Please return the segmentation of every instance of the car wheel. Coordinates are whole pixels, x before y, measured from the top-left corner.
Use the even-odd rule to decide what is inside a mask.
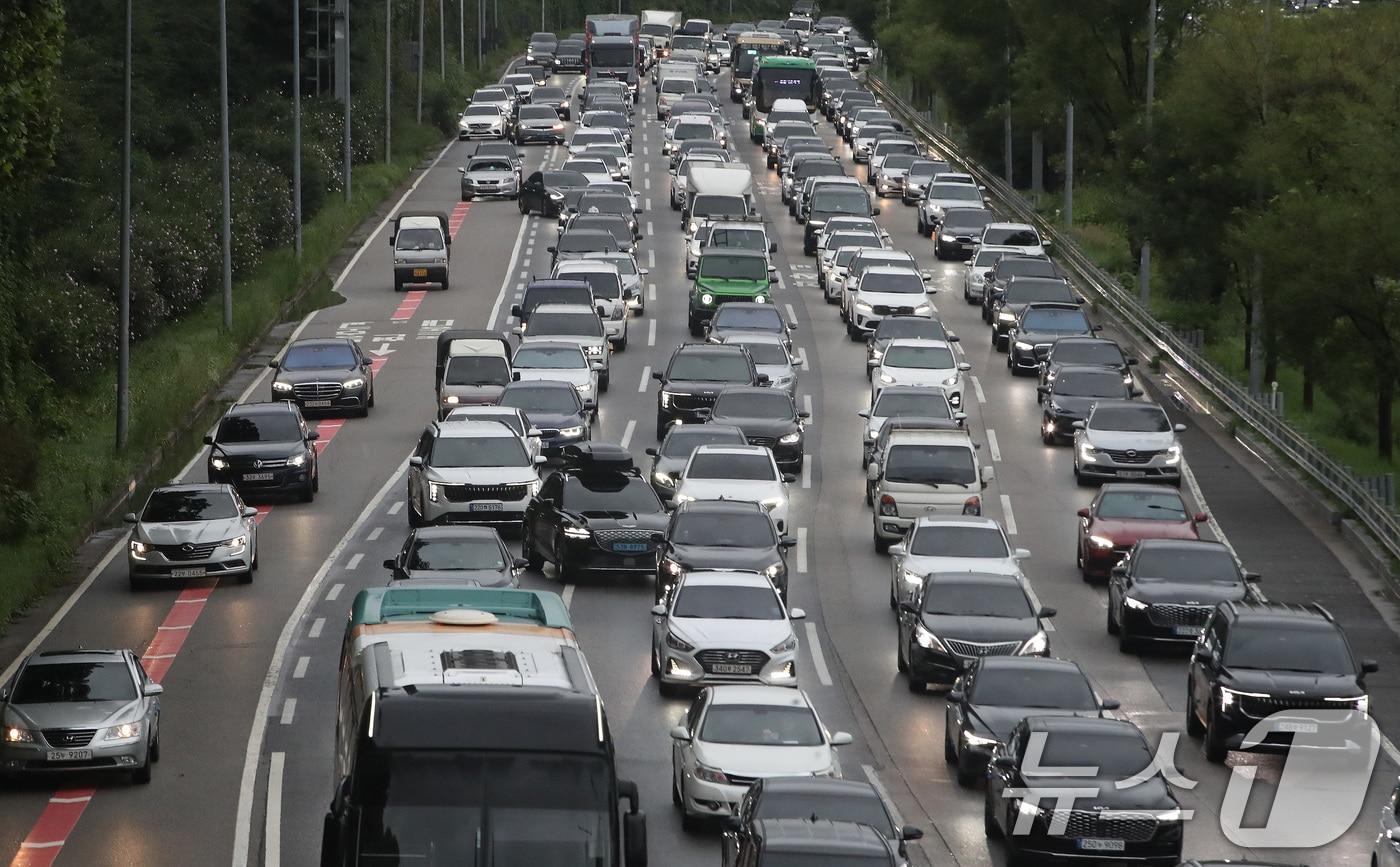
[[[1118,648],[1121,653],[1130,654],[1135,652],[1137,647],[1137,642],[1120,621],[1117,624],[1116,633],[1118,637]]]
[[[943,751],[945,763],[950,764],[956,764],[958,757],[951,735],[951,728],[948,727],[946,717],[945,718],[945,726],[944,749]]]
[[[916,221],[918,234],[923,235],[927,235],[925,224],[921,212]]]
[[[148,754],[146,762],[141,766],[132,771],[131,778],[133,783],[139,785],[144,785],[149,784],[152,780],[152,759],[148,750]]]
[[[254,576],[251,568],[239,574],[237,579],[240,584],[250,584],[254,581]]]
[[[1106,610],[1106,630],[1109,635],[1116,636],[1120,635],[1120,627],[1114,615],[1114,608],[1110,596],[1110,601]]]
[[[610,372],[605,372],[599,376],[599,388],[600,392],[607,392],[610,384]]]
[[[160,761],[160,741],[159,726],[158,721],[154,727],[154,736],[149,751],[150,761],[154,763]]]
[[[984,800],[984,834],[989,839],[1001,839],[1003,835],[1002,830],[996,821],[992,803],[992,796],[989,790]]]
[[[319,493],[319,470],[317,464],[313,464],[312,481],[312,485],[311,489],[313,493]]]
[[[528,209],[525,197],[520,195],[517,199],[519,214],[524,215],[528,214]]]
[[[314,500],[315,491],[312,480],[308,479],[304,485],[299,495],[300,502],[308,503]]]
[[[908,664],[905,656],[903,643],[897,639],[897,651],[896,655],[897,671],[901,674],[908,674]]]
[[[375,404],[375,392],[371,383],[367,404],[366,405],[368,409],[374,408]]]
[[[650,654],[650,672],[652,677],[657,677],[660,673],[660,667],[656,648],[654,645]]]
[[[853,321],[848,318],[847,323],[847,331],[849,339],[853,341],[857,341],[861,339],[862,333],[855,325]]]
[[[1201,737],[1205,732],[1205,728],[1195,710],[1194,689],[1192,683],[1188,677],[1185,729],[1189,737]]]
[[[673,761],[673,768],[671,792],[673,805],[679,807],[683,807],[683,798],[680,790],[678,776],[675,770]]]
[[[659,441],[664,439],[669,426],[668,421],[665,417],[658,415],[656,421],[655,429],[656,439]]]
[[[978,768],[973,765],[964,757],[958,757],[956,764],[956,770],[955,774],[958,784],[965,788],[971,788],[975,786],[981,776]]]
[[[1215,764],[1220,764],[1224,762],[1229,751],[1226,745],[1224,736],[1220,732],[1213,711],[1205,727],[1205,737],[1204,750],[1208,761]]]
[[[441,289],[446,292],[450,287],[449,278],[445,275],[441,283]]]
[[[397,277],[394,278],[393,288],[396,293],[403,291],[403,284],[402,280]]]
[[[557,550],[560,552],[553,564],[555,573],[555,579],[561,583],[569,583],[570,569],[567,556],[567,548],[562,537],[557,538]]]
[[[532,571],[538,572],[542,571],[544,562],[543,556],[535,550],[530,541],[532,535],[527,524],[522,531],[522,556],[527,562],[527,568]]]
[[[250,565],[251,571],[257,572],[259,565],[259,559],[255,541],[254,555]]]
[[[889,608],[893,611],[897,611],[898,605],[898,601],[895,594],[893,584],[891,584],[888,601]]]
[[[877,531],[873,531],[873,542],[876,552],[882,554],[887,554],[889,549],[893,542],[882,538]]]
[[[628,335],[625,329],[620,339],[614,345],[615,350],[621,352],[626,350],[628,343]]]
[[[908,691],[913,694],[920,695],[926,694],[927,690],[927,686],[926,682],[919,680],[910,672],[906,677],[906,683]]]
[[[408,497],[408,523],[411,528],[419,528],[425,525],[425,521],[422,515],[414,504],[411,495]]]

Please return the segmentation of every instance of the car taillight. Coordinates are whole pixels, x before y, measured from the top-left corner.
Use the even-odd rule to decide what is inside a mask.
[[[881,514],[885,516],[893,516],[897,515],[897,507],[894,498],[890,495],[886,494],[881,496],[879,505]]]
[[[980,496],[975,495],[965,500],[963,507],[963,514],[968,515],[981,516],[981,501]]]

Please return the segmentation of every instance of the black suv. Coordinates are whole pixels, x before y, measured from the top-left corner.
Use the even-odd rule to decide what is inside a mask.
[[[1118,637],[1120,649],[1128,653],[1141,642],[1169,643],[1196,642],[1217,603],[1225,601],[1242,601],[1256,597],[1250,585],[1260,577],[1241,568],[1228,548],[1220,542],[1182,539],[1142,539],[1135,544],[1120,563],[1111,569],[1108,587],[1107,632]]]
[[[1057,340],[1065,336],[1092,336],[1103,328],[1099,325],[1092,324],[1078,304],[1054,303],[1032,303],[1025,306],[1007,333],[1007,368],[1014,375],[1038,373],[1039,366]]]
[[[854,822],[805,818],[795,819],[755,819],[736,849],[733,861],[723,860],[724,867],[764,867],[771,864],[781,864],[787,867],[828,867],[834,863],[849,867],[894,867],[902,862],[893,844],[871,826]]]
[[[657,400],[656,437],[662,439],[671,424],[677,422],[692,424],[705,422],[707,413],[713,406],[719,394],[726,386],[743,385],[762,385],[768,382],[768,375],[759,373],[749,353],[743,346],[735,344],[687,344],[676,347],[664,371],[653,372],[653,378],[660,383]]]
[[[657,554],[656,602],[660,602],[669,586],[685,572],[700,570],[740,570],[760,572],[770,579],[786,600],[788,580],[785,550],[795,545],[795,540],[779,534],[773,522],[759,503],[733,500],[699,500],[682,503],[671,514],[663,543]]]
[[[985,795],[984,826],[987,838],[1004,838],[1008,864],[1038,863],[1060,855],[1080,863],[1091,860],[1112,863],[1128,861],[1170,867],[1179,861],[1183,842],[1183,820],[1180,806],[1155,763],[1153,750],[1138,727],[1128,721],[1057,716],[1032,716],[1018,723],[1007,743],[992,751]],[[1034,793],[1058,767],[1073,775],[1075,794],[1071,808],[1063,810],[1054,795],[1064,788],[1044,788],[1038,799],[1020,793]],[[1098,769],[1092,778],[1080,775],[1085,767]],[[1097,790],[1095,795],[1079,794],[1079,788]],[[1022,767],[1029,756],[1035,767]],[[1063,787],[1063,778],[1048,778]]]
[[[374,405],[374,386],[371,364],[355,341],[345,338],[312,338],[297,340],[290,344],[281,358],[268,362],[275,371],[271,385],[272,400],[293,400],[305,411],[317,411],[333,414],[347,409],[365,417]]]
[[[525,510],[522,552],[532,569],[539,570],[547,559],[554,565],[558,580],[570,581],[583,571],[626,572],[654,575],[657,564],[657,550],[669,520],[665,508],[648,481],[637,470],[629,453],[619,445],[604,443],[585,443],[566,447],[562,454],[565,466],[548,477]]]
[[[741,847],[752,849],[757,822],[774,819],[813,819],[864,824],[872,827],[896,847],[901,858],[907,857],[905,842],[923,838],[923,830],[911,825],[897,826],[882,798],[869,782],[819,777],[774,777],[756,779],[743,796],[734,816],[727,818],[722,838],[722,864],[736,864],[736,856]]]
[[[206,461],[208,481],[212,484],[230,484],[245,496],[257,493],[298,495],[304,502],[310,502],[319,488],[317,452],[313,445],[320,433],[308,429],[299,409],[290,400],[264,403],[239,404],[230,407],[212,433],[204,437],[204,443],[210,446]]]
[[[1264,719],[1281,712],[1298,711],[1295,720],[1275,720],[1273,729],[1256,749],[1286,751],[1295,733],[1313,734],[1329,723],[1308,711],[1347,710],[1370,711],[1364,676],[1379,670],[1376,661],[1356,658],[1341,627],[1323,606],[1231,601],[1218,604],[1196,644],[1188,671],[1186,729],[1192,737],[1204,736],[1206,757],[1213,762],[1223,762],[1230,749],[1240,749],[1244,738]]]

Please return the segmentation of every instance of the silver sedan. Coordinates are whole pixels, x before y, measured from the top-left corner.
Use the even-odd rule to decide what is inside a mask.
[[[203,577],[236,576],[244,583],[250,583],[257,566],[256,510],[246,506],[233,488],[224,484],[183,484],[164,487],[153,491],[140,513],[127,513],[125,521],[132,525],[127,548],[128,571],[132,589],[141,589],[152,579],[178,579]]]

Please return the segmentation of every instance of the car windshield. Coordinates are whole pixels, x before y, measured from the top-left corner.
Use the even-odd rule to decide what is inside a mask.
[[[1022,772],[1029,776],[1081,776],[1083,772],[1076,769],[1086,767],[1098,767],[1097,776],[1101,779],[1127,780],[1154,766],[1154,757],[1142,737],[1137,732],[1111,733],[1097,728],[1084,731],[1054,731],[1046,734],[1037,767],[1022,766]]]
[[[777,472],[773,461],[767,454],[757,453],[720,453],[698,452],[693,454],[684,473],[685,479],[712,479],[754,481],[777,481]]]
[[[620,249],[617,238],[610,231],[573,231],[567,232],[557,241],[557,251],[567,253],[598,252],[615,252]]]
[[[594,158],[592,159],[577,159],[568,161],[563,167],[567,170],[571,170],[578,171],[585,174],[606,174],[610,176],[610,173],[606,165],[601,159]]]
[[[836,251],[833,261],[836,266],[841,267],[848,266],[853,257],[863,249],[879,248],[883,246],[880,240],[872,236],[863,236],[858,239],[848,243]]]
[[[1076,309],[1031,309],[1025,314],[1020,325],[1023,332],[1042,332],[1081,333],[1090,331],[1089,324],[1083,313]]]
[[[444,383],[449,386],[504,385],[511,380],[510,366],[502,356],[460,356],[450,358],[444,375]]]
[[[909,547],[909,554],[916,556],[955,557],[960,558],[1006,558],[1010,554],[1005,538],[998,528],[987,526],[936,526],[918,526]]]
[[[918,416],[939,419],[952,419],[951,408],[946,396],[940,391],[928,389],[918,389],[917,392],[896,392],[882,391],[870,412],[871,418],[889,418],[905,416]]]
[[[419,539],[415,543],[408,561],[408,568],[415,570],[504,570],[506,566],[502,547],[497,540],[490,538],[474,538],[470,539]]]
[[[498,405],[511,407],[524,410],[528,418],[530,412],[553,414],[576,414],[582,409],[576,390],[572,386],[558,387],[537,385],[533,387],[508,387],[503,393]]]
[[[756,364],[763,365],[790,365],[790,360],[783,346],[778,343],[754,342],[746,342],[741,344],[746,348]]]
[[[569,143],[574,147],[585,147],[597,144],[614,144],[617,140],[615,135],[609,132],[594,130],[577,130]]]
[[[917,160],[910,167],[908,173],[908,179],[925,183],[937,174],[948,171],[946,163]]]
[[[519,115],[521,120],[547,120],[553,122],[559,120],[557,112],[553,107],[540,105],[542,106],[527,106],[522,108]]]
[[[908,169],[916,159],[912,152],[898,152],[888,155],[882,164],[882,168],[886,171],[900,169]]]
[[[665,509],[648,482],[637,476],[618,473],[600,473],[568,477],[563,492],[563,506],[572,511],[582,513],[598,512],[659,513]]]
[[[561,347],[543,347],[526,345],[519,348],[514,357],[514,367],[518,369],[547,369],[554,370],[577,369],[586,369],[589,365],[583,354],[582,350],[575,346]]]
[[[597,213],[617,215],[630,219],[634,213],[631,203],[626,197],[615,194],[600,194],[588,193],[581,198],[579,204],[580,211],[584,213]]]
[[[1133,520],[1161,520],[1179,522],[1187,520],[1188,515],[1185,505],[1180,496],[1173,492],[1115,492],[1104,492],[1100,500],[1097,512],[1098,517],[1108,519]]]
[[[158,490],[150,495],[141,515],[141,521],[145,523],[168,523],[222,520],[239,517],[240,512],[232,496],[225,492],[213,490]]]
[[[286,443],[302,441],[302,429],[295,416],[290,412],[278,412],[228,416],[222,419],[215,435],[215,441],[220,444],[235,444],[269,442]]]
[[[518,436],[525,436],[525,428],[521,418],[516,412],[497,412],[495,407],[463,407],[451,411],[446,420],[481,421],[492,421],[502,423]]]
[[[874,152],[874,156],[886,156],[899,154],[906,155],[914,155],[918,153],[918,147],[913,142],[903,141],[883,141],[876,144]]]
[[[469,106],[463,114],[467,117],[486,117],[494,119],[500,117],[500,111],[499,107],[493,104]],[[486,98],[499,99],[504,97],[483,97]]]
[[[889,449],[884,470],[885,481],[900,483],[931,484],[953,484],[969,487],[978,481],[971,447],[961,445],[897,444]]]
[[[443,250],[443,241],[441,232],[437,229],[419,228],[406,228],[400,230],[396,237],[395,248],[399,250],[412,250],[416,251],[429,250]]]
[[[718,195],[702,194],[695,197],[691,207],[692,213],[711,217],[734,218],[743,218],[749,214],[748,205],[744,197],[733,195]]]
[[[1240,583],[1241,576],[1234,558],[1224,546],[1208,545],[1182,547],[1175,545],[1141,547],[1133,556],[1132,572],[1135,580],[1163,580],[1185,583]]]
[[[1075,302],[1073,289],[1066,282],[1041,278],[1014,279],[1008,285],[1005,292],[1005,301],[1010,304],[1025,303],[1040,301],[1052,301]]]
[[[1111,398],[1125,396],[1125,387],[1121,374],[1113,371],[1075,371],[1061,373],[1054,382],[1053,389],[1054,394],[1060,396]]]
[[[686,381],[746,382],[752,380],[752,373],[747,358],[738,352],[730,353],[713,353],[683,352],[675,356],[668,371],[668,379]]]
[[[1039,246],[1041,242],[1039,236],[1033,229],[1021,228],[1008,228],[990,227],[983,234],[982,243],[989,245],[1012,246]]]
[[[943,325],[939,320],[922,317],[888,317],[882,320],[876,328],[875,339],[885,341],[900,338],[912,338],[943,339],[946,333]]]
[[[753,256],[735,256],[720,254],[706,254],[701,257],[699,271],[701,279],[727,279],[757,281],[767,280],[767,267],[765,258]]]
[[[758,391],[725,392],[720,395],[714,406],[712,414],[718,416],[771,419],[791,419],[795,417],[795,410],[791,399],[785,392],[769,389]]]
[[[981,201],[982,193],[976,186],[965,184],[936,183],[929,186],[928,197],[932,199],[968,201]]]
[[[742,435],[725,431],[710,431],[711,425],[697,425],[695,426],[679,426],[671,428],[659,451],[660,455],[666,457],[689,457],[692,452],[701,445],[713,444],[722,445],[743,445],[746,441]]]
[[[1274,624],[1254,624],[1237,621],[1230,632],[1223,660],[1224,664],[1234,668],[1350,675],[1356,674],[1356,667],[1341,632],[1331,624],[1299,624],[1283,630]]]
[[[784,614],[776,595],[769,587],[725,585],[697,585],[683,584],[671,612],[671,617],[684,618],[720,619],[783,620]]]
[[[865,795],[849,795],[830,792],[777,791],[768,787],[757,801],[753,813],[754,819],[786,818],[807,820],[814,816],[822,820],[853,822],[870,826],[891,840],[895,835],[893,824],[878,795],[873,792]],[[824,855],[821,864],[826,867],[831,863]],[[765,853],[765,866],[772,853]]]
[[[825,741],[815,716],[808,707],[721,704],[710,706],[700,732],[700,739],[705,742],[721,744],[764,746],[821,746]]]
[[[983,269],[987,269],[993,266],[1005,255],[1005,251],[998,251],[980,250],[973,259],[973,267]]]
[[[1083,711],[1097,710],[1099,705],[1084,675],[1076,669],[1036,665],[1021,667],[1000,666],[979,670],[969,700],[972,705],[1038,708]]]
[[[1015,256],[1006,258],[997,264],[996,271],[998,277],[1004,279],[1022,276],[1056,278],[1061,276],[1052,262],[1044,259]]]
[[[549,101],[560,102],[566,101],[567,97],[563,89],[555,87],[538,87],[532,92],[531,99],[537,102]]]
[[[1091,429],[1130,432],[1167,433],[1173,429],[1164,411],[1156,406],[1144,404],[1140,406],[1104,407],[1096,409],[1092,416],[1090,425]]]
[[[844,189],[828,189],[820,191],[814,198],[811,207],[813,212],[824,213],[853,214],[866,215],[870,213],[870,200],[864,191]]]
[[[586,176],[579,172],[571,170],[545,171],[542,177],[544,185],[551,189],[577,188],[587,186],[588,180]]]
[[[675,522],[670,538],[676,544],[729,548],[772,548],[778,543],[772,521],[760,520],[760,512],[746,512],[736,514],[721,514],[689,513],[679,516]]]
[[[687,94],[696,92],[696,83],[688,79],[677,79],[673,78],[662,81],[661,86],[661,92],[671,94]]]
[[[518,437],[480,436],[466,437],[440,437],[433,443],[430,464],[435,468],[491,467],[520,467],[533,465]]]
[[[892,345],[885,354],[883,361],[885,366],[903,368],[944,370],[954,368],[956,364],[952,351],[943,346]]]
[[[806,852],[787,852],[770,850],[763,853],[763,867],[810,867],[813,863],[813,857],[818,858],[821,867],[881,867],[889,863],[888,857],[882,853],[834,853],[826,852],[815,856]]]
[[[1068,340],[1056,343],[1052,349],[1052,361],[1061,364],[1093,364],[1118,367],[1124,363],[1122,352],[1116,344],[1109,341],[1094,341]]]
[[[673,132],[673,139],[679,141],[695,139],[703,139],[708,140],[714,138],[714,129],[709,123],[701,122],[684,122],[677,125]]]
[[[882,246],[880,237],[873,231],[842,231],[829,233],[824,242],[824,247],[829,250],[839,250],[845,247],[854,247],[878,248]]]
[[[748,250],[766,253],[768,246],[764,233],[759,230],[743,229],[715,228],[709,235],[708,246]]]
[[[531,317],[528,324],[528,331],[531,336],[546,335],[578,336],[585,337],[602,337],[604,327],[595,312],[541,312],[537,310]]]
[[[619,274],[608,271],[578,271],[567,274],[568,278],[582,280],[589,284],[594,299],[618,299],[621,294],[621,282]]]
[[[978,235],[983,227],[993,220],[991,212],[979,209],[960,209],[946,213],[942,225],[942,231],[951,234],[961,234]]]
[[[922,612],[934,616],[973,616],[1023,619],[1036,616],[1025,593],[1018,583],[1011,581],[1004,583],[974,583],[944,582],[935,580],[925,593]]]
[[[888,272],[883,271],[864,274],[857,291],[897,294],[923,294],[926,288],[920,275],[914,272]]]
[[[282,369],[290,371],[336,369],[350,369],[355,367],[357,363],[354,351],[348,344],[337,343],[335,344],[307,344],[295,345],[289,348],[281,363]]]
[[[28,705],[77,702],[125,702],[137,698],[136,686],[129,668],[125,662],[68,662],[32,663],[26,666],[16,682],[10,702],[17,705]]]
[[[711,326],[712,330],[721,328],[755,330],[778,332],[784,329],[784,322],[781,315],[775,308],[767,306],[733,306],[726,304],[720,306],[713,318]]]

